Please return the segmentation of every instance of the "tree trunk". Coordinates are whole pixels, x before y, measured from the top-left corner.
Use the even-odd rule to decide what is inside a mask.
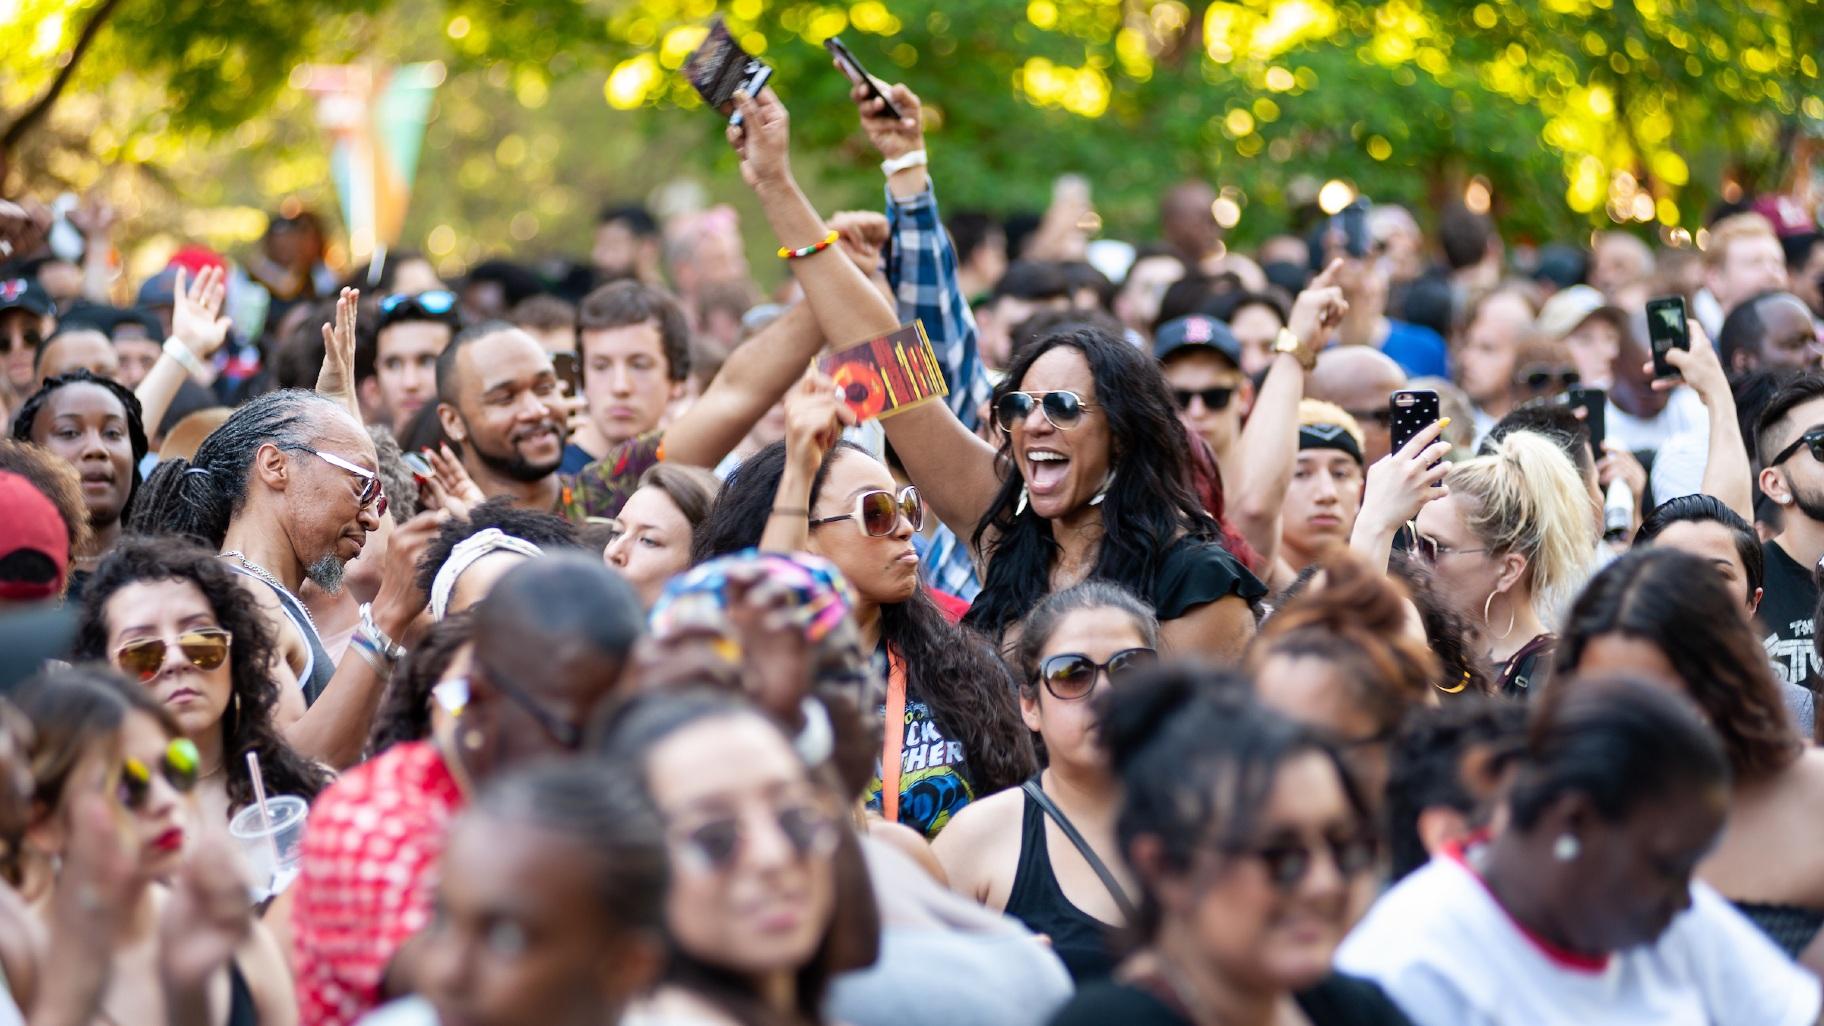
[[[63,65],[43,94],[7,126],[0,138],[0,188],[4,187],[10,168],[12,154],[20,142],[35,125],[42,121],[68,84],[81,61],[104,25],[122,0],[103,0],[100,6],[96,8],[83,28]]]

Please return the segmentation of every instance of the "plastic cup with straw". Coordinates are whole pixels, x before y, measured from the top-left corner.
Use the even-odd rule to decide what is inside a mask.
[[[280,894],[297,875],[308,805],[303,798],[287,795],[268,797],[256,753],[247,752],[247,762],[256,802],[237,813],[230,822],[230,834],[239,842],[252,872],[255,903],[265,901]]]

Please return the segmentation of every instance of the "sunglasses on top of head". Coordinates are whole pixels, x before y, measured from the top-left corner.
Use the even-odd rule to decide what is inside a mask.
[[[187,793],[193,789],[198,779],[200,755],[194,743],[186,738],[174,738],[167,745],[157,768],[159,773],[176,792]],[[153,770],[137,758],[128,757],[123,762],[117,793],[123,807],[136,812],[144,809],[150,798]]]
[[[1235,389],[1226,387],[1218,387],[1199,390],[1172,389],[1175,403],[1180,410],[1189,410],[1193,399],[1201,399],[1205,408],[1213,412],[1226,409],[1232,399]]]
[[[808,527],[814,528],[845,520],[854,520],[863,534],[868,537],[886,537],[895,533],[900,518],[904,517],[914,532],[921,530],[924,518],[924,507],[921,496],[915,487],[908,485],[895,494],[884,490],[867,491],[857,496],[852,512],[808,521]]]
[[[1808,430],[1778,453],[1772,460],[1766,464],[1770,467],[1777,466],[1789,459],[1802,447],[1808,448],[1814,460],[1824,463],[1824,426],[1819,426]]]
[[[996,400],[994,408],[995,420],[1001,431],[1010,432],[1015,425],[1027,419],[1035,408],[1039,408],[1048,423],[1061,430],[1068,430],[1078,425],[1087,411],[1099,405],[1085,401],[1076,393],[1065,389],[1046,392],[1031,392],[1017,391],[1005,393]]]
[[[219,668],[227,660],[232,639],[231,632],[220,628],[199,628],[181,633],[171,641],[161,638],[146,638],[126,643],[116,650],[113,657],[115,665],[141,682],[149,682],[158,675],[172,647],[176,647],[193,666],[205,672]]]
[[[410,319],[414,314],[421,318],[440,320],[447,319],[457,305],[456,293],[446,290],[431,290],[410,295],[405,293],[389,295],[380,301],[381,327],[399,320]]]

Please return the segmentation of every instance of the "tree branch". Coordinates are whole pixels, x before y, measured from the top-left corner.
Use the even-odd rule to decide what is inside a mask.
[[[120,4],[121,0],[103,0],[82,29],[68,58],[43,95],[8,125],[0,140],[0,161],[4,159],[31,128],[47,114],[73,76],[74,72],[106,21]]]

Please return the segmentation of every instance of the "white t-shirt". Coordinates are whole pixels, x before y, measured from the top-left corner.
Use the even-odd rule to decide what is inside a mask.
[[[1418,1026],[1809,1026],[1818,1020],[1822,1000],[1819,979],[1801,969],[1715,891],[1699,881],[1692,884],[1692,905],[1652,944],[1616,953],[1596,964],[1555,952],[1520,928],[1456,852],[1438,856],[1383,895],[1338,949],[1336,969],[1376,981]]]

